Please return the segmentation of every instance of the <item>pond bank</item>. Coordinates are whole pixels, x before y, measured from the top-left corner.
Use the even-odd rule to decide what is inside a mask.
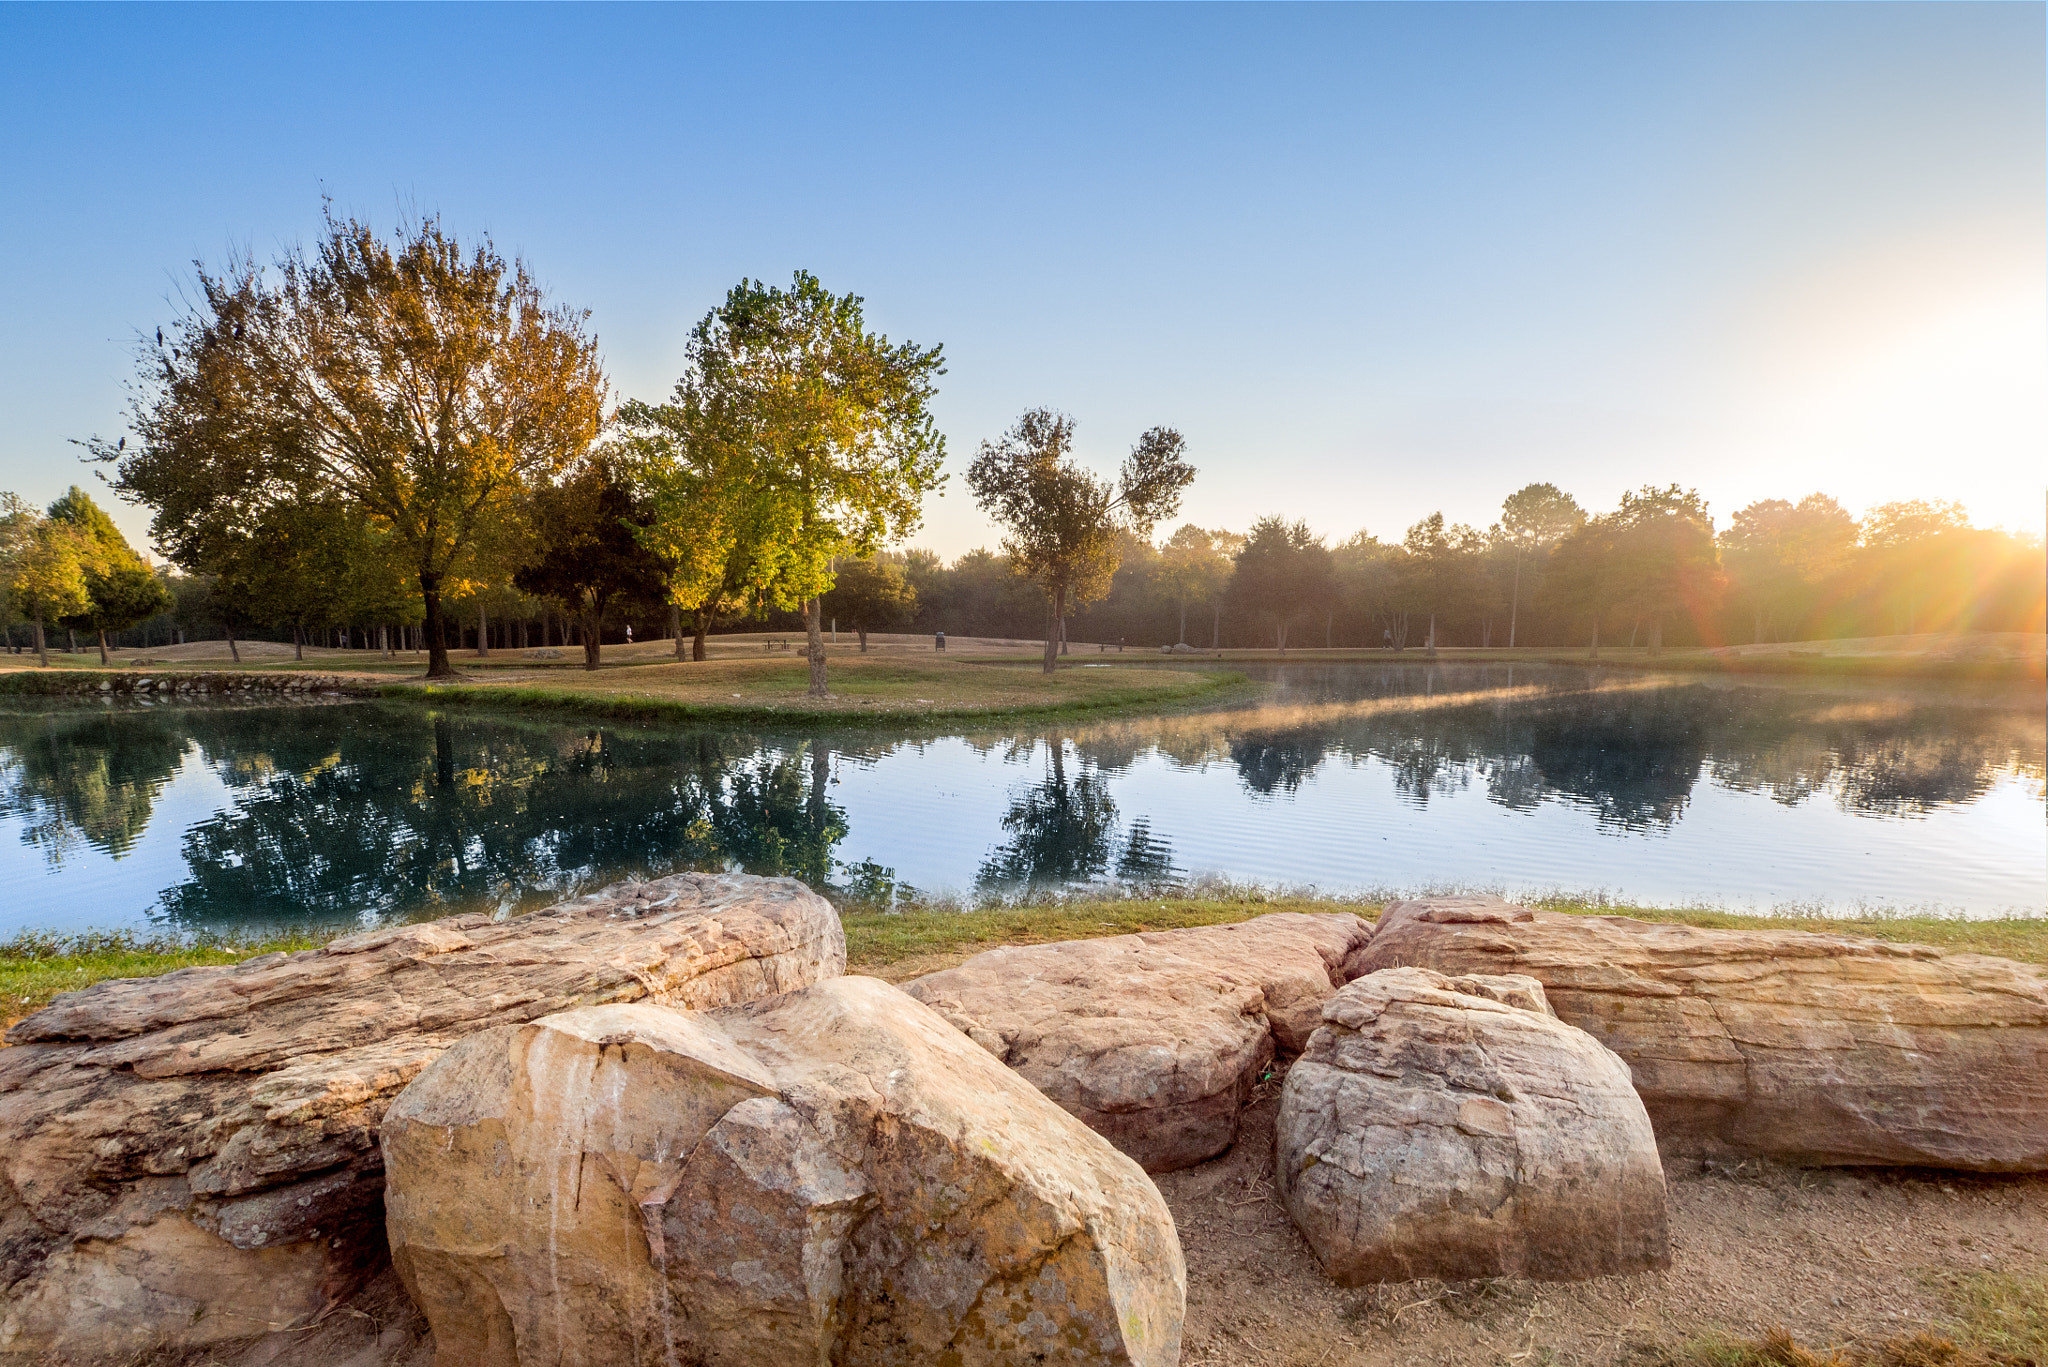
[[[948,967],[988,948],[1239,922],[1274,911],[1348,911],[1376,920],[1384,901],[1290,896],[1263,897],[1166,896],[1155,898],[1071,898],[1055,903],[974,910],[918,909],[897,912],[850,906],[841,909],[848,945],[848,971],[896,982]],[[358,925],[245,938],[218,936],[190,938],[129,932],[19,933],[0,944],[0,1021],[9,1024],[49,1003],[56,995],[111,978],[149,977],[187,967],[236,963],[266,953],[314,948]],[[2048,917],[1972,920],[1931,917],[1826,918],[1749,916],[1697,909],[1625,907],[1583,902],[1537,900],[1546,909],[1580,914],[1619,915],[1719,929],[1792,929],[1934,945],[1945,950],[1986,954],[2048,965]]]
[[[1256,687],[1238,673],[1170,671],[1084,662],[1048,675],[1007,663],[877,658],[840,657],[831,662],[831,694],[822,700],[809,697],[807,663],[789,658],[615,665],[588,672],[558,667],[470,666],[453,681],[426,681],[405,665],[379,669],[360,664],[346,673],[308,673],[296,668],[0,669],[0,695],[132,700],[158,697],[355,696],[574,714],[596,718],[698,725],[817,724],[859,727],[970,721],[1044,721],[1174,710],[1250,697]]]

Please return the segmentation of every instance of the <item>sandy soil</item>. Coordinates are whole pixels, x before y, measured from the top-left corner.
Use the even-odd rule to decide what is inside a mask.
[[[1278,1082],[1264,1083],[1236,1148],[1219,1160],[1157,1179],[1178,1223],[1189,1266],[1189,1301],[1182,1363],[1323,1367],[1499,1363],[1606,1367],[1639,1359],[1643,1349],[1716,1329],[1753,1337],[1778,1324],[1808,1343],[1890,1338],[1928,1326],[1939,1312],[1920,1275],[1931,1268],[2021,1268],[2048,1255],[2048,1177],[1975,1177],[1946,1173],[1876,1170],[1706,1169],[1698,1161],[1668,1162],[1674,1259],[1670,1270],[1579,1283],[1421,1282],[1344,1290],[1330,1284],[1273,1193],[1271,1159]]]
[[[1188,1263],[1188,1303],[1182,1362],[1187,1367],[1451,1367],[1475,1364],[1617,1367],[1645,1361],[1648,1349],[1714,1330],[1754,1337],[1780,1324],[1808,1344],[1881,1341],[1934,1325],[1941,1309],[1922,1281],[1927,1270],[2035,1267],[2048,1251],[2048,1176],[2000,1178],[1917,1171],[1705,1167],[1694,1161],[1669,1163],[1674,1261],[1670,1270],[1580,1283],[1418,1282],[1350,1289],[1331,1285],[1273,1194],[1270,1157],[1280,1084],[1263,1083],[1236,1148],[1218,1160],[1157,1179],[1177,1222]],[[423,1322],[389,1275],[325,1317],[317,1327],[177,1362],[235,1367],[428,1367],[432,1349]]]

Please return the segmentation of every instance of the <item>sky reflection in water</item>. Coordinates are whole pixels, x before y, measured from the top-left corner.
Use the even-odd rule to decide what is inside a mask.
[[[215,928],[529,906],[625,875],[729,865],[875,892],[892,879],[929,892],[1221,875],[1334,889],[1477,886],[1516,891],[1599,891],[1646,903],[1703,901],[1737,907],[1876,905],[2038,913],[2048,901],[2040,689],[1690,679],[1571,668],[1386,664],[1267,669],[1272,692],[1258,707],[1174,717],[938,736],[641,730],[376,704],[247,708],[64,709],[0,715],[0,930],[164,923]]]

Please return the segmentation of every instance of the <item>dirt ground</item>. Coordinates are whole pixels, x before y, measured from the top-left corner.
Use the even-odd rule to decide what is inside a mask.
[[[1177,1221],[1188,1264],[1188,1306],[1182,1362],[1189,1367],[1248,1363],[1280,1367],[1407,1367],[1411,1364],[1545,1364],[1597,1367],[1643,1360],[1645,1349],[1716,1330],[1752,1337],[1780,1325],[1810,1344],[1888,1339],[1927,1328],[1940,1312],[1921,1277],[1928,1269],[2024,1268],[2048,1257],[2048,1177],[1985,1177],[1907,1170],[1795,1170],[1754,1165],[1708,1168],[1696,1160],[1667,1161],[1673,1254],[1670,1270],[1577,1283],[1419,1282],[1353,1289],[1332,1286],[1274,1195],[1270,1162],[1280,1086],[1265,1082],[1235,1148],[1218,1160],[1157,1179]]]
[[[1236,1148],[1218,1160],[1157,1179],[1176,1220],[1189,1268],[1183,1367],[1467,1367],[1619,1367],[1656,1360],[1651,1349],[1715,1330],[1753,1338],[1778,1325],[1806,1343],[1877,1342],[1933,1326],[1941,1311],[1923,1280],[1927,1270],[2037,1267],[2048,1250],[2048,1177],[1982,1177],[1919,1171],[1705,1167],[1697,1161],[1668,1162],[1674,1261],[1670,1270],[1580,1283],[1418,1282],[1352,1289],[1331,1285],[1274,1196],[1270,1159],[1280,1086],[1263,1083]],[[201,1356],[159,1359],[163,1367],[427,1367],[432,1351],[423,1322],[389,1275],[308,1329]]]

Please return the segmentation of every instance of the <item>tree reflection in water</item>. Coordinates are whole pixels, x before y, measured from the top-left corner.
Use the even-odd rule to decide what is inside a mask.
[[[1116,877],[1135,883],[1157,883],[1174,875],[1174,849],[1151,830],[1151,822],[1140,820],[1121,841],[1116,838],[1116,805],[1104,776],[1113,768],[1075,753],[1075,774],[1067,778],[1067,738],[1055,731],[1044,742],[1044,777],[1013,794],[1003,824],[1010,837],[993,848],[981,863],[976,885],[999,892],[1099,881],[1116,862]],[[1118,770],[1137,760],[1137,749],[1122,753]]]
[[[2037,692],[1685,682],[1571,669],[1517,670],[1512,692],[1501,669],[1291,668],[1260,709],[951,737],[574,727],[545,719],[381,705],[51,709],[0,715],[0,811],[45,862],[132,854],[180,769],[209,769],[230,791],[230,801],[182,833],[184,872],[159,902],[174,922],[215,928],[542,904],[599,880],[701,867],[796,875],[821,888],[865,876],[838,859],[850,822],[833,795],[835,770],[898,755],[880,795],[926,782],[925,748],[946,747],[1033,774],[1009,794],[999,829],[939,833],[988,849],[973,876],[982,888],[1041,888],[1106,879],[1158,884],[1179,874],[1172,834],[1145,817],[1123,819],[1112,791],[1119,775],[1142,764],[1167,773],[1219,766],[1260,807],[1315,800],[1307,788],[1328,765],[1385,767],[1397,799],[1414,807],[1475,798],[1514,811],[1568,803],[1615,831],[1658,831],[1681,821],[1703,781],[1791,806],[1820,801],[1873,817],[1911,816],[1974,800],[2014,773],[2043,784],[2043,721]]]

